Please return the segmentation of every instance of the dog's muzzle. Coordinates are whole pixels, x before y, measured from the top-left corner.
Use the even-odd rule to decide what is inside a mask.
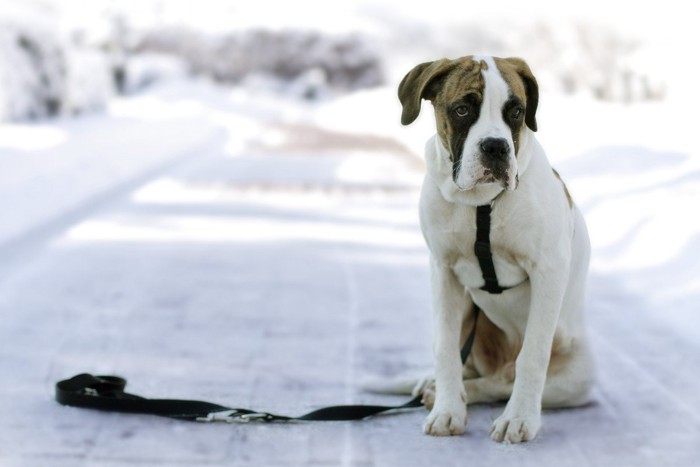
[[[478,181],[478,183],[501,183],[504,189],[513,190],[517,185],[517,175],[516,180],[512,180],[513,176],[510,157],[511,148],[507,138],[489,137],[484,139],[479,143],[480,157],[480,162],[484,169],[483,175]]]

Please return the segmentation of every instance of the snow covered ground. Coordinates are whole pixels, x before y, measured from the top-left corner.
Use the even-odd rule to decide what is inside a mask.
[[[58,406],[52,399],[54,381],[84,371],[127,375],[133,392],[156,397],[199,398],[293,414],[324,405],[349,402],[394,403],[402,399],[363,393],[358,386],[364,377],[419,372],[430,367],[430,318],[426,252],[417,224],[416,202],[423,167],[418,152],[432,128],[428,110],[414,128],[401,128],[394,88],[378,89],[315,107],[265,95],[219,89],[205,83],[179,82],[131,98],[116,100],[105,114],[26,125],[0,125],[0,278],[0,375],[4,382],[0,399],[0,466],[300,465],[498,465],[695,466],[700,455],[700,334],[697,304],[700,297],[700,224],[694,214],[700,198],[700,159],[688,118],[669,125],[669,115],[684,115],[684,107],[673,103],[624,106],[542,95],[538,135],[587,217],[594,246],[588,309],[600,372],[594,405],[573,411],[547,411],[541,436],[528,446],[502,446],[489,441],[486,430],[503,406],[472,406],[467,436],[440,440],[420,434],[421,410],[357,423],[220,426],[191,425],[158,418],[97,413]]]
[[[700,151],[697,146],[697,91],[689,44],[698,43],[697,4],[675,0],[630,11],[627,3],[596,0],[578,4],[506,1],[455,11],[448,0],[435,1],[430,16],[417,4],[387,0],[351,2],[236,2],[206,0],[194,12],[189,2],[106,2],[44,1],[36,5],[68,5],[60,24],[109,27],[103,5],[138,13],[136,27],[183,22],[214,32],[264,25],[274,30],[294,27],[369,34],[385,56],[389,85],[314,104],[267,93],[264,86],[226,89],[190,79],[165,82],[132,97],[114,99],[105,111],[30,124],[0,124],[0,467],[227,465],[257,466],[340,465],[697,466],[700,458],[700,246]],[[535,442],[522,446],[496,445],[486,434],[503,405],[472,406],[467,435],[447,440],[421,434],[422,410],[355,423],[276,425],[191,425],[159,418],[96,413],[58,406],[52,399],[54,382],[82,371],[128,376],[131,392],[156,397],[198,398],[293,415],[334,403],[398,403],[403,399],[365,393],[359,388],[363,378],[422,373],[432,365],[427,253],[417,223],[417,196],[423,172],[421,149],[433,130],[430,105],[411,127],[400,127],[395,86],[410,66],[478,39],[451,22],[463,15],[475,25],[498,19],[500,24],[532,24],[544,17],[567,51],[572,17],[626,32],[647,44],[634,69],[647,70],[668,85],[666,100],[626,105],[558,95],[544,75],[538,118],[538,137],[587,218],[593,246],[587,310],[600,371],[593,405],[578,410],[545,412],[543,431]],[[515,32],[502,36],[512,46]]]

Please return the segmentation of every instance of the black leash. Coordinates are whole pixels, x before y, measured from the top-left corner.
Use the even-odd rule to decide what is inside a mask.
[[[193,400],[159,399],[148,399],[124,392],[127,380],[116,376],[95,376],[88,374],[81,374],[67,380],[61,381],[56,385],[56,401],[64,405],[114,412],[157,415],[186,421],[209,422],[246,422],[254,420],[270,422],[277,421],[325,421],[356,420],[391,410],[420,407],[422,395],[417,396],[405,404],[397,406],[351,405],[325,407],[298,417],[290,417],[240,408],[233,408],[208,402]]]
[[[358,420],[390,411],[396,411],[423,406],[422,393],[402,405],[394,406],[370,405],[341,405],[322,408],[297,417],[279,415],[247,409],[228,407],[208,402],[193,400],[159,399],[147,399],[124,391],[127,383],[126,379],[115,376],[95,376],[88,374],[81,374],[69,379],[58,382],[55,389],[55,398],[58,403],[69,406],[114,412],[157,415],[185,421],[206,422],[225,422],[229,423],[254,421],[275,422],[306,421],[345,421]],[[475,337],[479,308],[475,306],[475,315],[473,327],[461,351],[463,364],[471,351]]]

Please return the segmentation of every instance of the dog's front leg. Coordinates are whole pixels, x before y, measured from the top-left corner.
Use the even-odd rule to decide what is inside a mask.
[[[503,413],[492,425],[491,434],[493,440],[515,443],[533,440],[541,426],[541,418],[542,396],[551,354],[552,344],[560,313],[566,284],[566,274],[560,274],[566,267],[544,270],[529,271],[532,292],[529,313],[522,347],[516,361],[515,372],[516,374],[512,394]]]
[[[456,435],[464,433],[467,417],[466,403],[467,397],[462,380],[462,365],[460,357],[460,336],[465,310],[470,309],[468,296],[464,288],[457,279],[452,269],[433,260],[431,264],[431,277],[435,333],[434,340],[436,395],[434,405],[424,424],[424,433],[439,436]]]

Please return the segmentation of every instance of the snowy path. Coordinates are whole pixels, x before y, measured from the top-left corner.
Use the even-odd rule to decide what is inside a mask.
[[[502,411],[502,405],[471,407],[467,435],[445,440],[421,435],[422,410],[360,422],[283,425],[194,425],[152,417],[105,414],[57,406],[52,399],[54,381],[83,371],[128,376],[132,392],[149,396],[195,398],[292,414],[335,403],[397,403],[404,399],[362,393],[357,386],[363,376],[397,374],[425,369],[431,363],[427,256],[417,224],[416,206],[420,169],[398,148],[378,138],[355,152],[343,152],[333,141],[340,136],[312,128],[277,128],[278,135],[305,134],[306,143],[253,148],[234,157],[222,144],[140,171],[94,202],[65,212],[39,233],[4,245],[0,286],[0,374],[4,382],[0,399],[0,466],[91,467],[197,465],[281,466],[286,465],[350,466],[505,465],[532,466],[697,466],[700,458],[700,348],[656,323],[646,301],[615,286],[616,278],[592,273],[590,289],[590,318],[600,372],[595,404],[578,410],[545,412],[543,431],[536,441],[523,447],[493,444],[486,434],[491,423]]]

